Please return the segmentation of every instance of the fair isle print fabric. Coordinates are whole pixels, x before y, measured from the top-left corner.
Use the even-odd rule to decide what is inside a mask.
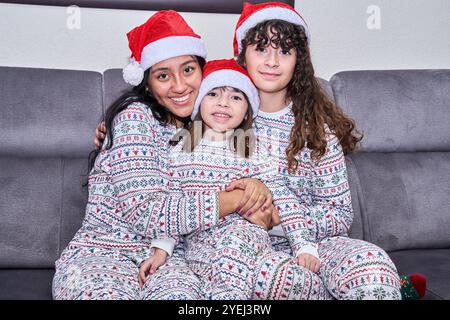
[[[62,254],[60,258],[56,263],[56,272],[53,281],[53,298],[59,300],[134,300],[139,298],[140,292],[139,284],[137,276],[137,268],[134,262],[130,258],[123,254],[118,250],[96,247],[77,247],[69,246]]]
[[[160,126],[145,105],[133,103],[116,117],[113,149],[102,151],[97,159],[89,180],[89,198],[82,226],[56,263],[56,271],[53,283],[53,297],[59,299],[204,299],[202,284],[186,263],[181,242],[167,263],[140,289],[138,283],[138,265],[151,254],[149,248],[152,238],[167,237],[180,239],[180,235],[186,235],[210,229],[218,224],[218,201],[216,192],[205,190],[198,191],[187,197],[173,188],[166,143],[175,132],[174,128]],[[291,244],[286,240],[271,243],[275,249],[282,247],[280,251],[270,250],[256,258],[252,299],[395,299],[400,297],[399,290],[400,284],[395,267],[385,252],[379,248],[366,242],[347,238],[347,233],[352,220],[351,202],[343,154],[336,138],[330,134],[328,151],[320,162],[313,162],[307,149],[299,154],[300,166],[293,176],[288,174],[284,153],[294,121],[291,111],[287,108],[281,113],[268,115],[263,113],[256,120],[257,135],[266,143],[278,134],[281,143],[268,145],[279,175],[291,191],[296,194],[300,210],[321,259],[321,270],[315,274],[293,263],[292,254],[286,252]],[[241,235],[235,237],[237,243]]]
[[[292,259],[292,253],[288,241],[282,237],[272,236],[272,243],[278,254],[271,253],[260,258],[258,280],[256,284],[254,294],[254,299],[285,300],[311,300],[328,299],[351,300],[401,300],[398,274],[394,265],[386,253],[378,247],[365,241],[343,237],[331,237],[323,240],[318,244],[321,266],[318,275],[296,265]]]
[[[53,282],[53,298],[59,300],[194,300],[201,299],[202,295],[198,279],[186,264],[182,246],[176,248],[173,254],[163,266],[147,281],[141,290],[138,279],[138,264],[125,253],[119,250],[96,247],[73,247],[69,246],[63,253],[61,257],[56,263],[56,272]]]
[[[246,159],[239,156],[230,150],[228,141],[210,141],[202,139],[193,151],[189,153],[182,150],[182,142],[171,150],[171,165],[170,176],[174,177],[171,189],[178,193],[182,193],[187,197],[192,194],[204,191],[216,192],[225,190],[227,184],[231,181],[247,177],[257,178],[264,182],[272,192],[275,204],[281,208],[280,215],[283,226],[289,235],[292,247],[302,249],[308,246],[316,248],[316,244],[311,241],[308,229],[302,215],[297,214],[299,204],[295,194],[286,187],[284,182],[277,173],[276,167],[267,156],[266,152],[256,151],[253,157]],[[273,251],[267,231],[260,227],[252,224],[236,213],[220,220],[218,224],[208,229],[195,232],[186,236],[186,258],[190,267],[199,277],[205,292],[205,299],[219,299],[223,300],[238,299],[251,299],[254,288],[257,274],[255,272],[256,262],[266,251]]]
[[[300,211],[305,217],[311,235],[317,244],[321,265],[318,275],[330,294],[337,299],[400,299],[400,281],[395,266],[386,253],[380,248],[364,241],[348,238],[348,232],[353,219],[353,213],[344,155],[337,138],[326,127],[327,137],[327,149],[325,155],[318,161],[311,160],[311,151],[305,147],[297,157],[299,164],[297,170],[292,174],[288,173],[287,158],[285,152],[289,144],[290,133],[295,121],[291,106],[291,105],[276,113],[259,112],[255,125],[258,137],[265,146],[273,160],[278,166],[278,171],[292,191],[296,193],[302,207]],[[268,283],[263,283],[256,291],[261,288],[261,295],[290,299],[289,293],[294,291],[287,289],[296,286],[290,281],[284,281],[285,287],[277,285],[276,279],[288,279],[292,272],[282,270],[272,271],[276,268],[269,263],[262,263],[260,272],[273,273]],[[291,252],[289,246],[277,237],[272,237],[274,247],[284,254]],[[278,259],[279,266],[284,263]],[[285,294],[279,293],[285,289]]]
[[[191,269],[200,279],[205,299],[220,300],[245,300],[251,298],[256,276],[255,270],[258,256],[270,249],[270,241],[266,230],[243,219],[234,215],[224,219],[219,226],[198,233],[187,239],[186,259]]]
[[[266,252],[260,256],[257,262],[256,276],[257,280],[252,295],[252,299],[259,300],[330,300],[334,298],[328,291],[319,275],[297,265],[293,258],[289,243],[286,238],[282,238],[284,243],[283,247],[289,249],[288,253],[281,249],[277,251],[278,247],[274,245],[274,250]]]
[[[188,199],[169,191],[168,178],[167,147],[168,141],[175,131],[172,126],[162,127],[153,117],[149,109],[144,104],[134,103],[117,115],[114,121],[114,143],[112,149],[100,151],[89,179],[89,195],[83,224],[56,263],[56,272],[53,284],[53,295],[55,299],[140,299],[141,295],[138,285],[138,268],[142,261],[150,256],[150,244],[152,239],[170,236],[176,238],[201,228],[206,228],[217,222],[218,212],[216,195],[209,193],[199,193]],[[172,259],[176,266],[161,269],[157,277],[159,285],[179,277],[178,286],[162,285],[153,297],[157,298],[184,297],[190,299],[199,299],[195,289],[200,284],[195,276],[187,277],[191,272],[183,262],[184,252]]]
[[[327,237],[342,235],[347,235],[353,219],[353,213],[344,155],[337,138],[326,127],[327,137],[327,149],[325,155],[318,161],[311,160],[311,151],[305,146],[296,158],[298,162],[298,166],[294,173],[289,174],[287,158],[285,152],[289,144],[291,130],[294,125],[295,119],[290,105],[276,113],[268,113],[260,112],[256,120],[256,129],[258,137],[269,153],[273,160],[278,166],[278,172],[286,182],[288,186],[297,196],[302,205],[301,211],[305,216],[311,233],[317,241]]]

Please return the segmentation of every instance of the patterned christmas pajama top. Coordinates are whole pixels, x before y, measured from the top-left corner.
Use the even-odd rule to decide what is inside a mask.
[[[199,299],[199,280],[187,266],[184,260],[183,244],[178,245],[166,266],[153,275],[142,291],[138,284],[138,268],[142,261],[149,257],[151,240],[162,237],[177,237],[216,224],[218,220],[218,201],[216,193],[201,192],[189,198],[170,192],[168,169],[167,150],[168,141],[174,133],[174,127],[160,125],[146,106],[135,102],[118,114],[113,122],[114,134],[114,142],[110,150],[103,149],[96,159],[94,167],[89,177],[88,203],[82,225],[56,263],[56,272],[53,282],[53,298],[58,299],[130,299],[153,298],[167,299],[176,298]]]
[[[264,182],[269,188],[273,195],[274,202],[279,208],[283,227],[293,247],[297,253],[310,252],[318,256],[316,243],[309,241],[310,235],[303,216],[296,214],[300,206],[295,194],[288,189],[282,179],[277,177],[276,167],[266,153],[257,149],[253,156],[249,159],[242,158],[230,150],[229,141],[209,141],[202,138],[192,153],[183,152],[181,142],[171,151],[171,166],[170,174],[173,178],[172,191],[182,193],[187,197],[191,197],[200,192],[209,191],[213,192],[224,191],[229,182],[246,177],[256,178]],[[216,225],[208,229],[198,231],[186,236],[186,258],[190,267],[200,277],[206,299],[250,299],[256,283],[255,269],[258,258],[269,251],[273,251],[268,233],[262,228],[247,221],[236,213],[223,219]]]
[[[299,211],[305,218],[312,237],[317,244],[321,265],[319,274],[322,284],[335,299],[400,299],[400,281],[395,266],[385,251],[373,244],[348,237],[348,232],[353,219],[353,213],[345,160],[341,145],[335,135],[327,128],[327,149],[325,155],[318,161],[311,160],[311,151],[306,147],[297,155],[298,167],[292,174],[288,173],[287,158],[285,152],[289,144],[291,130],[295,123],[291,105],[276,113],[259,112],[255,125],[258,136],[269,152],[274,162],[278,163],[278,172],[286,182],[288,186],[297,196],[301,204]],[[257,283],[255,293],[256,297],[289,299],[295,298],[296,286],[295,281],[291,281],[293,271],[289,269],[291,249],[284,237],[272,237],[274,247],[287,256],[262,258],[259,266],[268,280]],[[282,235],[282,230],[273,234]]]

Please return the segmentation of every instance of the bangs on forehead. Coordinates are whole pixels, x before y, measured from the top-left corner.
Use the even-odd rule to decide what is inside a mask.
[[[285,21],[279,20],[268,20],[262,22],[255,27],[254,37],[252,39],[248,39],[248,44],[252,45],[256,44],[257,47],[264,48],[270,46],[274,48],[280,48],[287,51],[295,47],[292,27],[293,25]]]
[[[211,88],[211,92],[213,90],[228,91],[231,91],[239,93],[243,93],[242,91],[236,88],[229,86],[222,86],[220,87],[216,87],[212,89]]]

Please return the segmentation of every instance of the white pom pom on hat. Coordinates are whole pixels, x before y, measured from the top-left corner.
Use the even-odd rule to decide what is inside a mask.
[[[141,67],[139,63],[132,59],[132,60],[123,70],[123,77],[126,83],[136,86],[140,84],[142,81],[144,77],[144,71]]]
[[[186,55],[194,55],[206,58],[206,49],[201,37],[194,32],[178,12],[171,10],[163,10],[156,13],[143,24],[133,29],[127,33],[128,41],[131,52],[130,62],[123,70],[123,77],[126,82],[134,86],[138,85],[143,81],[145,71],[155,64],[170,58]]]

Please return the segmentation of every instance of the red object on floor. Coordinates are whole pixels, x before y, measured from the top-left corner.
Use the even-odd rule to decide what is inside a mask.
[[[421,274],[417,273],[415,274],[411,274],[410,277],[411,282],[413,286],[416,290],[420,297],[421,298],[425,295],[426,289],[426,282],[427,280],[425,276]]]

